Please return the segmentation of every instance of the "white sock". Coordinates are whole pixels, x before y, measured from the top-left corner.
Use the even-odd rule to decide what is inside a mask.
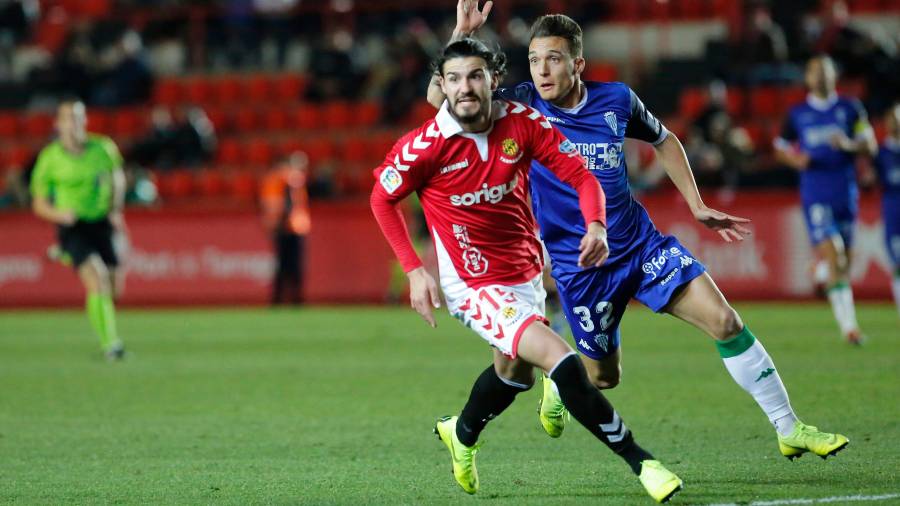
[[[855,313],[851,315],[849,310],[852,310],[852,291],[850,294],[851,305],[847,306],[844,290],[844,285],[840,284],[828,289],[827,296],[830,303],[836,320],[842,334],[845,335],[856,328],[855,324],[851,322],[855,320]]]
[[[716,343],[726,368],[736,383],[751,395],[781,435],[786,436],[792,432],[797,418],[790,404],[789,398],[773,362],[763,346],[745,326],[739,335],[727,341]]]
[[[828,261],[824,260],[820,260],[815,264],[814,271],[814,283],[822,285],[826,284],[830,276],[830,269]]]
[[[847,320],[848,327],[852,330],[858,330],[859,326],[856,315],[855,306],[852,289],[850,285],[845,285],[839,291]]]
[[[892,281],[892,289],[895,303],[900,314],[900,275],[896,275]]]

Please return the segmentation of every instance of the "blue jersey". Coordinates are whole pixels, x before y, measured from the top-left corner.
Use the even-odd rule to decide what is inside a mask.
[[[884,225],[884,233],[887,250],[894,266],[900,267],[900,141],[893,139],[888,139],[880,148],[875,163],[883,193],[882,202],[882,218]]]
[[[875,163],[880,183],[885,197],[891,196],[895,198],[900,198],[900,140],[888,139],[880,148]]]
[[[852,139],[857,137],[864,129],[869,128],[866,112],[858,100],[835,96],[826,100],[811,96],[803,103],[795,106],[790,110],[782,128],[781,142],[797,143],[802,151],[811,156],[808,168],[800,173],[800,186],[801,200],[807,205],[815,202],[844,204],[853,210],[858,196],[855,167],[855,154],[831,147],[831,139],[836,134],[842,134]]]
[[[656,144],[664,140],[667,132],[657,119],[650,114],[633,91],[626,84],[615,82],[585,82],[586,92],[583,101],[572,109],[559,108],[541,98],[533,83],[527,82],[513,88],[500,90],[499,94],[504,98],[524,103],[538,110],[575,145],[588,163],[588,167],[600,182],[606,195],[607,225],[610,254],[607,264],[613,264],[631,255],[655,229],[645,209],[633,198],[628,181],[623,149],[625,137],[635,138]],[[578,197],[572,188],[563,183],[547,168],[535,161],[530,170],[532,203],[542,238],[551,257],[554,277],[581,272],[582,268],[578,266],[579,247],[582,236],[586,233],[578,203]]]
[[[542,100],[531,82],[500,92],[502,97],[528,104],[539,111],[577,147],[606,193],[607,229],[610,257],[601,267],[583,269],[577,265],[580,241],[585,232],[576,193],[562,183],[543,165],[533,161],[530,172],[533,209],[546,247],[552,261],[552,274],[556,280],[561,302],[580,353],[598,361],[613,353],[620,345],[619,323],[630,300],[635,298],[656,312],[663,311],[680,288],[705,272],[705,268],[675,237],[662,235],[654,226],[646,211],[631,195],[622,147],[626,136],[659,145],[669,134],[627,85],[620,83],[586,82],[584,100],[572,109],[562,109]]]

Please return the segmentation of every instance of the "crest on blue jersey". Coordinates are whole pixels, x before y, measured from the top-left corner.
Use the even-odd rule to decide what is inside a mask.
[[[617,120],[615,112],[611,111],[604,112],[604,118],[607,124],[611,129],[616,136],[617,134]]]

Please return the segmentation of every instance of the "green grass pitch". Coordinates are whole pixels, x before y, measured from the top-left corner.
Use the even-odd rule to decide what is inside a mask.
[[[653,503],[625,465],[574,422],[560,440],[551,440],[541,430],[535,412],[539,388],[526,393],[481,435],[485,444],[478,459],[482,490],[470,498],[453,482],[447,453],[430,431],[437,416],[458,413],[477,374],[490,362],[488,346],[444,313],[436,330],[429,329],[409,308],[340,308],[135,311],[120,312],[119,325],[132,354],[124,363],[108,364],[100,358],[83,312],[0,312],[0,504],[459,504],[512,505]],[[858,316],[871,340],[860,350],[841,342],[827,305],[741,304],[738,309],[773,357],[801,419],[826,430],[843,432],[852,440],[849,449],[826,461],[808,455],[792,463],[779,455],[772,427],[749,396],[731,381],[711,341],[686,324],[633,307],[623,321],[623,383],[608,395],[640,441],[686,481],[674,504],[699,504],[900,493],[900,322],[892,305],[861,305]]]

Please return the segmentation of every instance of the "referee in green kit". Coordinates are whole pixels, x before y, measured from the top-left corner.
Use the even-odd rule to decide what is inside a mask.
[[[86,309],[90,323],[99,337],[102,349],[109,360],[121,360],[124,355],[124,346],[118,335],[115,316],[114,298],[124,285],[124,273],[119,267],[119,256],[114,245],[114,236],[118,234],[125,238],[125,224],[122,212],[125,192],[125,178],[122,169],[123,159],[113,141],[105,136],[88,133],[86,129],[87,118],[84,104],[78,100],[64,100],[58,107],[55,125],[59,138],[43,148],[37,159],[30,188],[33,199],[33,211],[38,216],[57,225],[59,243],[63,256],[74,267],[84,286],[86,293]]]

